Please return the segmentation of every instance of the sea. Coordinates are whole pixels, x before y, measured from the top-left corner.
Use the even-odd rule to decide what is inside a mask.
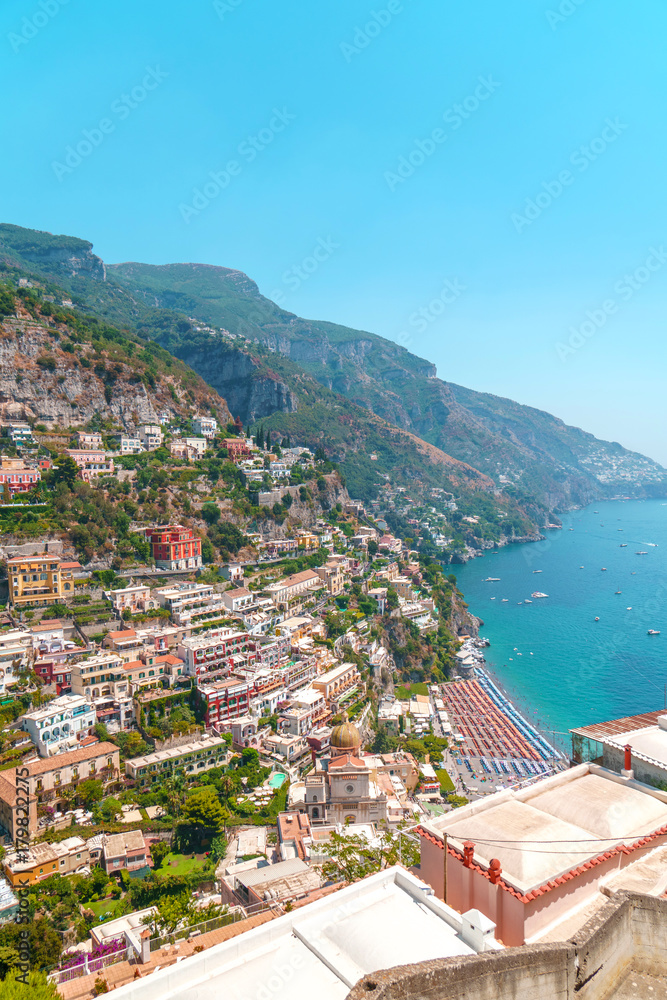
[[[569,728],[665,708],[667,700],[667,502],[659,500],[603,501],[564,515],[562,529],[547,529],[545,541],[507,546],[452,569],[471,612],[485,622],[479,633],[490,640],[491,646],[484,651],[488,672],[525,716],[551,742],[564,750],[570,746]],[[532,598],[532,592],[545,592],[546,598]],[[660,630],[660,635],[648,636],[648,629]],[[500,582],[485,582],[491,576]]]

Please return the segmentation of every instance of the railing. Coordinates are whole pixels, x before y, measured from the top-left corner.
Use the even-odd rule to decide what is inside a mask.
[[[151,938],[150,945],[151,952],[166,946],[173,945],[177,942],[194,936],[196,937],[208,932],[234,923],[268,910],[276,908],[277,904],[273,902],[268,903],[263,902],[246,906],[239,906],[230,911],[212,919],[184,928],[180,928],[173,932],[168,934]]]
[[[89,959],[86,953],[82,963],[65,969],[56,969],[48,974],[48,978],[57,986],[74,979],[96,973],[112,965],[128,960],[128,947],[124,945],[116,951],[95,959]]]

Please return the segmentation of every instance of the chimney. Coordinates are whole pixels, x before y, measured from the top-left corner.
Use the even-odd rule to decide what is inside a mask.
[[[499,883],[502,873],[502,869],[500,861],[497,859],[492,859],[489,866],[489,870],[490,880],[492,884],[496,885]]]
[[[463,846],[463,863],[466,868],[470,868],[472,866],[474,853],[474,843],[470,841],[466,841]]]
[[[632,747],[628,743],[624,748],[624,768],[621,772],[622,776],[629,779],[634,778],[634,773],[632,767]]]

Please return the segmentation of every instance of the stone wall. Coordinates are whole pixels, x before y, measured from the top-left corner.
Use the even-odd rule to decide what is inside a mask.
[[[655,787],[667,789],[667,771],[659,763],[653,764],[633,754],[632,759],[632,767],[635,779]],[[605,746],[603,760],[603,766],[619,774],[625,767],[623,749]]]
[[[374,1000],[605,1000],[628,968],[658,977],[667,977],[667,900],[637,894],[617,893],[581,930],[572,940],[558,944],[528,945],[474,956],[435,960],[378,972],[364,977],[348,995],[347,1000],[361,1000],[372,995]]]

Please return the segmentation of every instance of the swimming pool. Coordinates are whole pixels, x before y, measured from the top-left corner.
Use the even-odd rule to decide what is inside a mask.
[[[269,787],[276,789],[280,788],[286,779],[286,775],[282,773],[274,773],[269,779]]]

